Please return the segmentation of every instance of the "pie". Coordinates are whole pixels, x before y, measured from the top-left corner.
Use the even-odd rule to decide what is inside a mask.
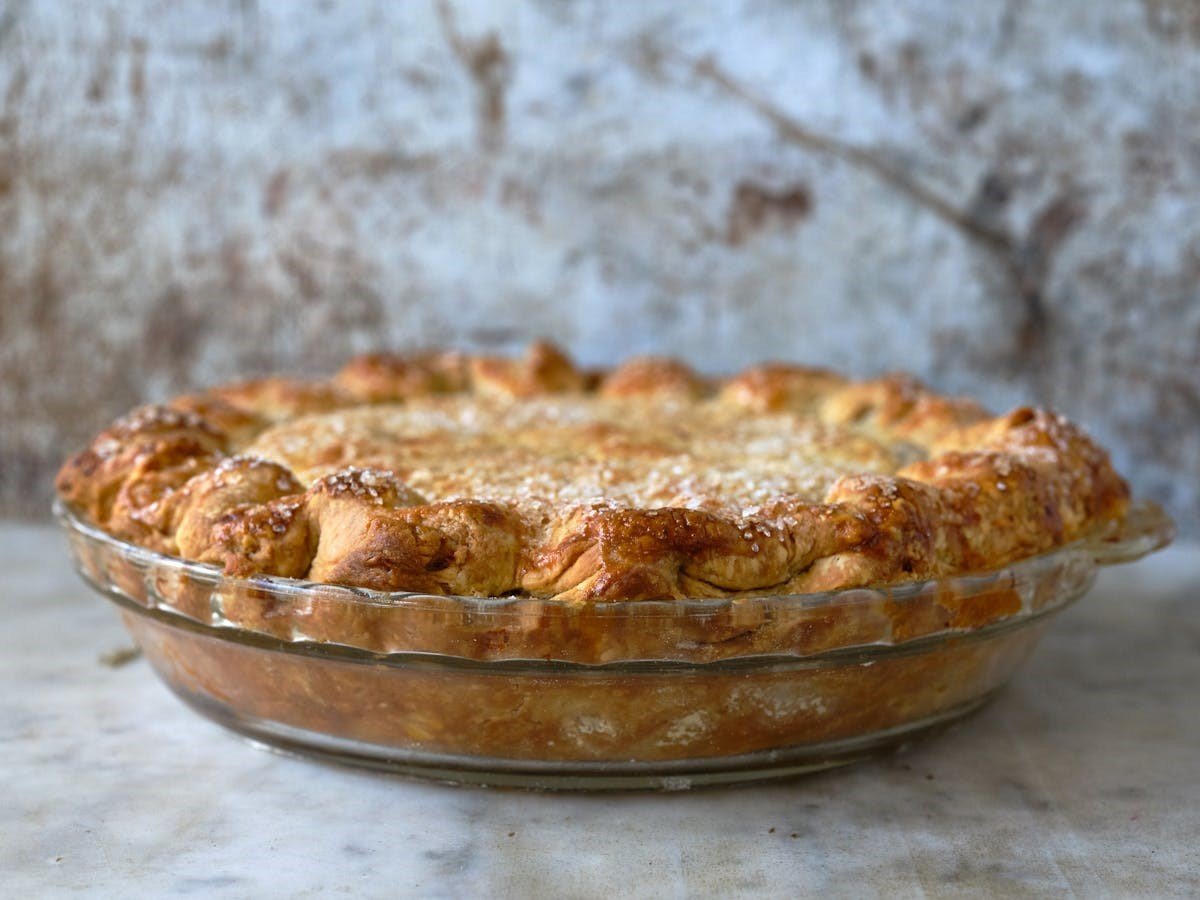
[[[1025,407],[996,417],[972,401],[942,396],[903,375],[854,382],[824,369],[779,364],[758,366],[727,378],[707,378],[674,359],[638,358],[603,373],[583,370],[553,346],[537,342],[518,360],[447,352],[357,357],[327,382],[268,379],[224,386],[134,411],[107,428],[60,469],[56,487],[65,504],[112,536],[168,555],[213,564],[232,577],[270,575],[379,590],[482,597],[511,596],[576,604],[803,593],[908,582],[992,569],[1091,535],[1122,520],[1130,494],[1104,451],[1077,426],[1050,411]]]
[[[360,356],[327,381],[263,380],[222,387],[133,411],[65,463],[56,481],[80,569],[111,599],[154,666],[179,694],[216,719],[267,740],[455,777],[464,764],[605,775],[612,766],[683,766],[715,772],[826,765],[961,715],[991,695],[1031,651],[1052,612],[1084,592],[1096,569],[1092,547],[1009,566],[1071,542],[1119,534],[1129,508],[1129,492],[1103,450],[1067,419],[1026,407],[997,417],[970,401],[941,396],[904,375],[855,382],[823,369],[766,364],[727,378],[705,377],[676,360],[642,357],[605,372],[583,371],[554,347],[538,342],[519,360],[449,353]]]

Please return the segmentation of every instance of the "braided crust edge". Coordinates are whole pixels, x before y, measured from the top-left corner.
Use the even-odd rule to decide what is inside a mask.
[[[164,553],[219,565],[229,576],[275,575],[384,590],[594,602],[805,592],[890,584],[995,568],[1087,535],[1124,516],[1130,492],[1102,449],[1065,417],[1026,407],[995,418],[972,402],[940,396],[904,375],[854,383],[826,370],[784,365],[758,366],[726,380],[704,379],[676,360],[641,357],[603,374],[583,372],[551,344],[537,343],[520,360],[435,352],[413,356],[374,355],[355,358],[329,382],[302,382],[275,378],[229,386],[134,411],[111,425],[61,467],[56,484],[61,499],[115,537]],[[548,523],[534,522],[506,504],[469,500],[430,503],[386,472],[350,468],[303,488],[292,472],[274,462],[238,455],[238,450],[271,424],[311,412],[458,391],[515,397],[584,392],[623,398],[658,395],[711,396],[754,412],[792,410],[922,447],[928,456],[891,476],[859,475],[840,478],[821,503],[763,509],[760,518],[739,519],[694,509],[577,508]]]

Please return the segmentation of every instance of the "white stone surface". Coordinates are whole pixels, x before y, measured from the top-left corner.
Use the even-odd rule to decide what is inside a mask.
[[[665,795],[552,795],[441,787],[263,753],[188,711],[159,685],[143,659],[113,668],[101,658],[130,644],[110,608],[75,579],[59,537],[46,526],[0,525],[0,896],[288,896],[550,897],[831,896],[1195,896],[1200,890],[1200,720],[1195,701],[1200,672],[1200,547],[1181,546],[1130,568],[1105,573],[1092,594],[1058,620],[1026,669],[993,706],[939,738],[879,761],[781,784]]]

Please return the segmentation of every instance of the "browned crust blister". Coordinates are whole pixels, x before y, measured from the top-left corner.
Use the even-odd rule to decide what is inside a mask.
[[[1071,422],[1049,412],[1025,408],[995,419],[973,402],[940,397],[904,375],[856,383],[824,370],[782,365],[761,366],[724,380],[705,379],[673,359],[638,358],[609,373],[585,374],[554,346],[538,343],[518,360],[447,353],[360,356],[329,382],[299,382],[276,378],[230,386],[136,411],[115,423],[63,466],[56,484],[63,501],[118,538],[172,555],[217,564],[230,576],[275,575],[385,590],[569,600],[584,604],[612,601],[806,592],[913,581],[993,568],[1076,539],[1123,515],[1129,492],[1102,450]],[[405,402],[438,394],[465,394],[488,398],[528,398],[546,394],[595,396],[620,402],[710,403],[751,416],[782,411],[851,430],[899,447],[910,461],[892,474],[846,474],[816,503],[783,496],[741,517],[703,508],[582,505],[551,512],[490,499],[424,497],[392,472],[352,467],[354,447],[338,448],[329,461],[333,473],[306,485],[279,462],[239,455],[264,428],[302,415],[371,404]]]

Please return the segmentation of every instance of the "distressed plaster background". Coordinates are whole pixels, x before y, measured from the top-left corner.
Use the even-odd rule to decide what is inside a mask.
[[[1139,492],[1164,499],[1194,533],[1200,511],[1200,5],[1182,0],[973,3],[732,0],[619,3],[538,0],[326,4],[10,1],[0,5],[0,501],[5,512],[42,514],[59,457],[124,408],[198,384],[277,369],[325,371],[354,350],[439,344],[508,350],[539,334],[558,338],[586,363],[606,363],[634,351],[676,352],[713,371],[772,357],[809,359],[865,374],[900,367],[1003,407],[1034,399],[1061,407],[1108,441]]]

